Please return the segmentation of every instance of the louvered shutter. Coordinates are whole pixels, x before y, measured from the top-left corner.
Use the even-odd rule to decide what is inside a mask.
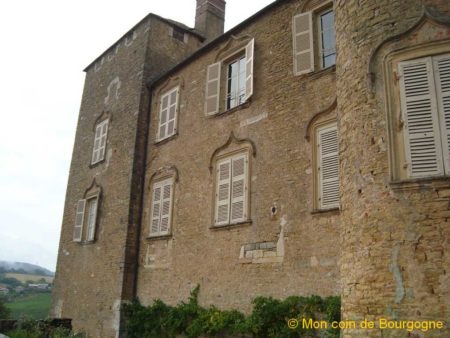
[[[246,71],[245,94],[245,99],[244,101],[248,100],[252,95],[253,93],[253,73],[254,73],[253,69],[254,61],[254,39],[253,39],[246,45],[245,52]]]
[[[166,181],[162,187],[162,195],[161,204],[162,206],[161,211],[160,230],[160,234],[166,234],[169,232],[171,215],[171,209],[172,189],[172,185],[171,181]]]
[[[215,224],[218,225],[224,225],[229,223],[230,197],[231,170],[231,159],[227,159],[218,163],[217,170],[217,178],[216,201]]]
[[[163,95],[161,99],[160,116],[159,122],[159,126],[158,139],[164,139],[166,136],[166,130],[168,118],[169,97],[168,95]]]
[[[339,207],[339,163],[338,142],[337,127],[335,123],[334,125],[325,127],[318,130],[318,156],[319,162],[318,166],[319,174],[319,204],[321,209],[326,209]]]
[[[160,225],[161,202],[162,188],[162,187],[158,185],[155,185],[153,191],[152,209],[151,213],[151,217],[150,234],[152,235],[157,234],[159,233]]]
[[[245,155],[241,155],[233,158],[232,161],[232,168],[231,191],[231,202],[230,223],[234,223],[246,220],[246,176],[247,160]]]
[[[206,93],[205,104],[205,114],[210,115],[218,113],[219,109],[220,80],[221,64],[222,63],[218,62],[208,66],[207,73]]]
[[[400,87],[401,108],[405,123],[405,140],[406,156],[408,163],[408,172],[410,177],[421,177],[426,176],[439,175],[443,173],[442,157],[441,146],[439,138],[439,126],[431,58],[423,58],[421,59],[399,63]]]
[[[82,239],[84,216],[86,200],[82,199],[78,201],[77,205],[75,221],[73,237],[73,241],[78,242],[80,242]]]
[[[441,135],[445,171],[447,175],[450,174],[450,54],[434,57],[434,70],[437,93],[437,105],[438,103],[440,121]]]
[[[102,130],[102,126],[97,124],[94,139],[94,144],[92,158],[91,163],[94,164],[98,162],[99,161],[100,151],[100,145]]]
[[[98,201],[96,197],[92,199],[88,200],[88,209],[87,232],[87,241],[93,241],[95,237],[96,220],[97,216]]]
[[[293,21],[293,33],[294,75],[299,75],[314,71],[313,34],[312,27],[312,12],[307,12],[294,16]]]

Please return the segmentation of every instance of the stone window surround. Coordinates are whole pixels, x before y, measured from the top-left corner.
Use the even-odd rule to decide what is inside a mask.
[[[108,140],[110,132],[111,127],[111,123],[113,119],[112,113],[110,111],[106,111],[104,110],[96,119],[93,125],[94,141],[95,144],[95,135],[97,126],[102,123],[106,120],[108,120],[108,127],[105,147],[105,151],[104,155],[102,159],[94,163],[92,163],[92,152],[90,155],[89,164],[89,168],[93,168],[105,162],[106,160],[107,155],[106,155]],[[93,149],[94,148],[94,144],[93,143],[92,148]]]
[[[402,165],[406,160],[404,135],[401,115],[399,83],[397,78],[399,62],[448,53],[450,53],[450,48],[447,41],[438,41],[414,46],[402,50],[389,53],[385,59],[383,64],[386,101],[386,106],[389,137],[389,148],[390,174],[391,178],[390,185],[395,190],[412,190],[421,189],[425,187],[433,187],[436,185],[429,182],[436,181],[450,181],[450,176],[433,176],[417,178],[412,178],[408,176],[406,168]]]
[[[86,189],[83,195],[82,199],[86,201],[84,212],[83,222],[82,229],[82,240],[78,241],[73,240],[73,242],[82,245],[90,245],[95,243],[98,239],[98,229],[101,217],[101,213],[102,195],[103,190],[101,186],[97,183],[95,178],[94,178],[89,188]],[[87,231],[89,210],[88,205],[89,205],[88,201],[93,199],[97,199],[96,214],[94,229],[94,234],[91,240],[86,240]]]

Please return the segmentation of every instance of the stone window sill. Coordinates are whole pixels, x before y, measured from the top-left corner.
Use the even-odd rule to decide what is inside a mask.
[[[101,164],[103,164],[106,160],[106,155],[105,158],[104,158],[101,160],[93,164],[91,164],[93,163],[89,164],[89,168],[91,169],[96,167],[100,165]],[[106,152],[106,149],[105,150]]]
[[[80,242],[75,242],[82,246],[92,245],[95,244],[95,240],[92,240],[88,241],[85,240]]]
[[[308,77],[311,79],[316,79],[331,73],[335,74],[336,67],[337,66],[333,65],[326,68],[322,68],[309,73],[303,74],[303,75]]]
[[[428,177],[411,179],[399,180],[394,180],[390,182],[391,188],[395,191],[414,191],[426,189],[433,189],[450,188],[450,176],[436,176],[434,177]]]
[[[169,234],[159,235],[150,235],[146,237],[146,240],[151,241],[159,240],[163,240],[172,238],[172,234],[170,232]]]
[[[214,230],[230,230],[235,228],[240,227],[248,226],[252,224],[252,220],[246,220],[246,221],[235,223],[223,225],[213,225],[209,227],[209,229]]]
[[[178,131],[174,133],[174,134],[163,139],[159,139],[154,141],[154,145],[161,145],[166,143],[176,138],[177,136],[178,138]]]
[[[245,109],[249,107],[251,102],[251,98],[248,99],[248,100],[241,104],[230,109],[211,115],[207,115],[207,117],[213,118],[214,117],[219,117],[226,116],[235,112],[241,110]]]
[[[316,209],[311,212],[312,215],[317,215],[334,214],[340,214],[340,208],[338,207],[334,207],[336,208],[324,209]]]

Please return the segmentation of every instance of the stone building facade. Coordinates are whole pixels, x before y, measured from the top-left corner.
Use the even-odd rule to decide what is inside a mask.
[[[73,318],[74,327],[99,337],[114,337],[120,332],[120,303],[138,297],[146,305],[157,297],[172,305],[186,299],[193,288],[199,283],[201,304],[249,311],[253,297],[263,295],[284,298],[290,295],[341,295],[344,320],[441,320],[450,323],[449,237],[450,153],[450,53],[450,4],[445,0],[370,1],[278,0],[223,35],[224,0],[197,0],[196,29],[150,14],[88,67],[67,191],[53,301],[53,316]],[[449,337],[450,333],[449,328],[427,331],[344,329],[343,337]]]

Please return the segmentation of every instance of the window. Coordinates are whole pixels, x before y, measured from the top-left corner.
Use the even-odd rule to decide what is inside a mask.
[[[336,57],[335,42],[334,16],[333,9],[329,9],[322,13],[318,15],[319,21],[319,26],[320,48],[320,56],[321,68],[326,68],[335,64]]]
[[[160,141],[171,136],[175,134],[177,130],[177,119],[178,107],[179,87],[176,87],[171,90],[165,93],[161,97],[159,123],[158,133],[157,140]]]
[[[188,36],[184,31],[183,29],[179,28],[180,27],[172,26],[174,27],[170,27],[169,34],[171,36],[176,40],[186,43],[188,42]]]
[[[331,123],[317,128],[316,133],[316,144],[317,150],[316,155],[317,161],[316,165],[317,171],[317,180],[318,184],[317,189],[317,195],[318,199],[317,204],[317,208],[322,210],[339,208],[339,163],[338,140],[337,126],[336,123]]]
[[[245,54],[239,58],[228,64],[227,81],[227,93],[226,108],[230,109],[244,102],[245,94],[246,90],[245,86],[246,72],[246,65]]]
[[[108,129],[108,121],[110,120],[105,120],[99,123],[98,123],[95,129],[95,134],[93,151],[92,156],[91,164],[95,164],[103,160],[104,160],[105,154],[106,144]]]
[[[157,182],[153,185],[152,196],[152,204],[150,222],[150,236],[157,236],[166,235],[170,233],[171,224],[171,220],[173,197],[173,178],[169,178],[162,181]]]
[[[316,11],[305,12],[294,16],[292,28],[293,34],[294,75],[300,75],[312,72],[317,68],[322,69],[327,68],[335,64],[336,55],[335,44],[334,13],[331,7],[320,12]],[[314,29],[313,22],[317,22],[316,29]],[[316,44],[317,48],[314,47]]]
[[[408,177],[415,178],[430,176],[449,175],[450,171],[450,54],[431,56],[398,63],[398,73],[400,92],[400,99],[404,132],[406,168]]]
[[[95,236],[97,219],[98,199],[98,195],[87,198],[79,200],[77,204],[75,223],[73,237],[73,241],[78,242],[82,242],[84,238],[84,242],[92,242],[95,240]]]
[[[216,182],[215,205],[215,225],[219,226],[244,222],[248,220],[248,156],[245,152],[219,160],[216,167]]]
[[[254,49],[254,39],[251,39],[243,49],[246,49],[242,56],[242,51],[237,51],[238,57],[231,57],[229,62],[221,61],[208,66],[207,71],[205,106],[205,111],[206,115],[213,115],[233,108],[247,101],[253,95],[253,71]],[[221,81],[222,63],[226,64],[227,75],[223,84]],[[221,87],[226,88],[226,92],[221,94]],[[221,101],[226,103],[221,105]]]

